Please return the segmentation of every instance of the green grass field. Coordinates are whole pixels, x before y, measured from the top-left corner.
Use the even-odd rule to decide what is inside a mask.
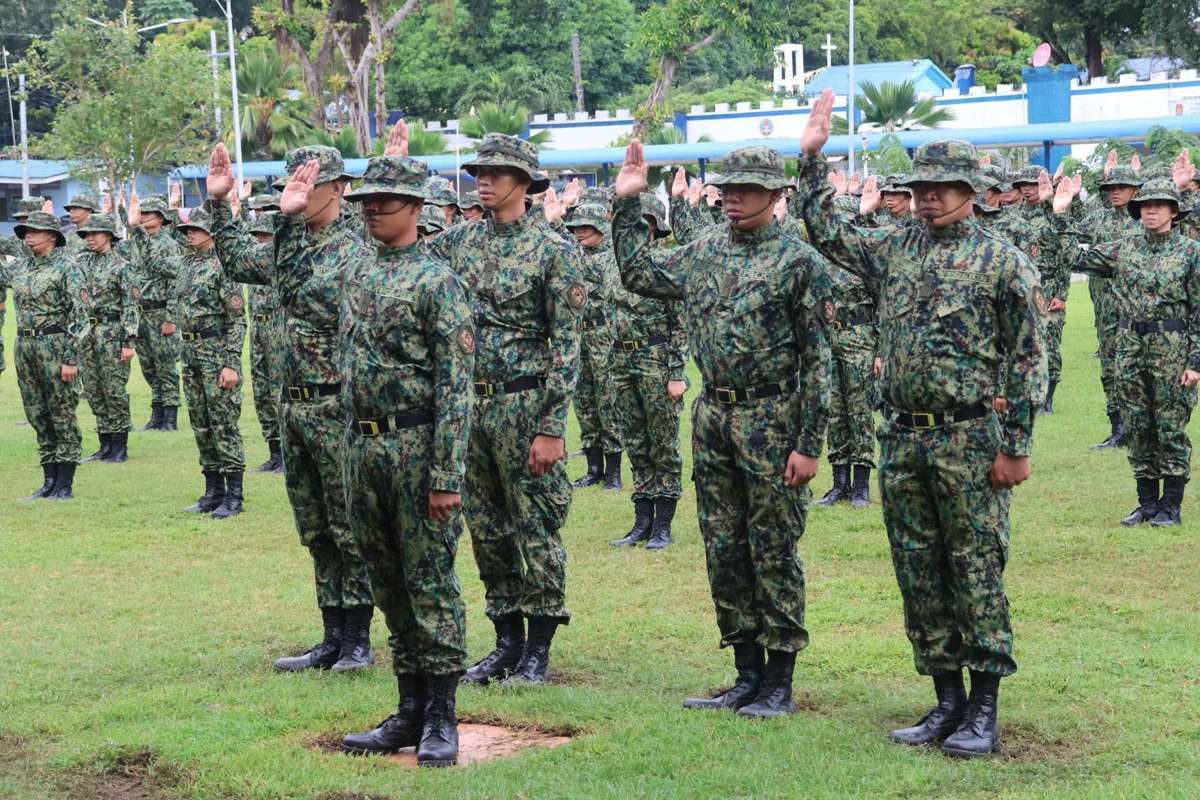
[[[570,627],[561,631],[554,650],[555,685],[540,691],[463,689],[458,698],[462,718],[575,733],[573,744],[465,768],[422,772],[320,751],[314,741],[376,724],[395,703],[395,684],[386,663],[364,677],[273,674],[272,658],[302,649],[318,635],[309,557],[297,542],[280,475],[247,474],[247,514],[224,523],[179,512],[202,491],[191,434],[134,433],[127,465],[81,465],[73,503],[22,501],[40,482],[32,430],[24,425],[11,357],[13,314],[8,319],[9,367],[0,382],[0,798],[429,798],[1073,798],[1194,797],[1200,794],[1200,584],[1194,498],[1185,503],[1183,528],[1125,530],[1116,525],[1135,500],[1125,454],[1088,449],[1106,433],[1087,291],[1076,287],[1067,326],[1065,375],[1054,415],[1039,422],[1032,480],[1016,491],[1008,582],[1020,671],[1002,685],[1003,756],[969,764],[888,744],[887,730],[920,717],[930,703],[931,686],[914,672],[878,504],[868,511],[813,509],[799,549],[807,565],[810,647],[799,659],[795,678],[802,712],[786,720],[754,724],[728,715],[683,712],[680,699],[732,681],[731,653],[719,651],[690,487],[680,505],[674,546],[661,554],[611,549],[606,543],[630,523],[629,492],[577,491],[567,528]],[[471,658],[482,656],[492,641],[467,537],[458,562],[466,596]],[[247,390],[242,427],[252,467],[267,456]],[[149,414],[147,389],[135,366],[131,387],[139,427]],[[90,411],[81,403],[85,455],[96,448]],[[824,461],[813,490],[823,493],[831,478]],[[383,621],[376,616],[374,642],[385,643]]]

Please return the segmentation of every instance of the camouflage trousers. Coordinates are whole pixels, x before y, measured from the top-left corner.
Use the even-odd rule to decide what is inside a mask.
[[[699,396],[693,404],[693,458],[700,532],[705,543],[706,565],[722,646],[755,642],[769,649],[797,652],[807,646],[809,638],[804,626],[805,606],[805,569],[796,548],[805,529],[807,506],[812,494],[807,486],[788,488],[782,479],[798,433],[795,427],[800,394],[784,397],[764,399],[742,405],[721,405]]]
[[[15,364],[19,388],[27,420],[36,433],[40,463],[78,463],[81,456],[81,432],[77,420],[76,411],[81,391],[80,378],[65,384],[61,379],[62,356],[65,334],[52,334],[41,336],[24,336],[18,338],[14,351]]]
[[[135,347],[143,376],[150,388],[153,403],[171,407],[178,406],[180,401],[180,373],[178,363],[180,359],[182,342],[178,332],[168,337],[161,335],[161,324],[168,319],[166,309],[144,310],[139,323],[139,329]]]
[[[199,452],[199,461],[202,471],[226,473],[244,471],[245,467],[243,441],[239,424],[242,401],[242,382],[230,390],[220,388],[218,381],[225,360],[223,338],[217,337],[186,343],[182,349],[182,376],[189,420]]]
[[[80,372],[83,383],[83,392],[97,421],[97,433],[104,434],[126,433],[132,430],[129,395],[127,389],[131,368],[130,363],[120,361],[121,343],[116,337],[120,335],[115,328],[102,323],[89,334],[82,348],[82,363]]]
[[[533,390],[478,399],[474,405],[467,456],[464,513],[471,535],[475,559],[485,590],[488,617],[494,620],[518,612],[528,617],[551,617],[567,623],[571,617],[565,606],[566,552],[560,533],[568,513],[573,491],[562,460],[540,478],[531,473],[527,464],[531,445],[541,423],[542,391]]]
[[[1170,477],[1187,478],[1190,474],[1191,444],[1187,428],[1197,397],[1197,387],[1187,388],[1180,385],[1180,378],[1187,366],[1188,336],[1184,331],[1142,335],[1128,331],[1118,331],[1115,354],[1118,393],[1127,428],[1128,458],[1136,478],[1160,479]]]
[[[631,353],[613,352],[613,373],[615,388],[615,409],[621,437],[625,444],[633,479],[632,501],[662,497],[676,500],[682,496],[682,459],[680,451],[679,430],[683,400],[671,400],[667,392],[670,371],[665,361],[664,345],[656,345]]]
[[[274,351],[278,342],[274,326],[270,320],[263,321],[256,315],[251,333],[250,342],[251,383],[255,407],[264,440],[268,441],[280,439],[278,413],[281,387],[277,378],[278,371],[275,367]]]
[[[1047,378],[1052,384],[1061,381],[1062,361],[1061,347],[1066,315],[1065,311],[1048,312],[1044,319],[1047,366]]]
[[[827,435],[829,462],[834,465],[855,465],[875,468],[875,448],[873,411],[875,380],[873,370],[874,350],[864,325],[855,327],[863,327],[864,331],[850,330],[835,333],[831,368],[830,415]]]
[[[1008,604],[1002,580],[1008,555],[1010,491],[993,488],[989,471],[1000,448],[1000,426],[994,414],[984,418],[927,430],[906,430],[885,419],[879,433],[881,446],[880,485],[884,520],[888,533],[894,567],[903,602],[906,633],[913,647],[916,670],[923,675],[959,670],[964,667],[1005,676],[1016,671]]]
[[[606,327],[584,330],[581,338],[580,357],[580,371],[574,397],[575,410],[580,426],[582,447],[586,449],[598,447],[605,453],[622,452],[622,443],[614,406],[614,382],[612,374],[612,339]]]
[[[310,552],[313,561],[317,603],[320,608],[350,608],[373,604],[367,567],[349,526],[343,472],[343,448],[346,428],[337,396],[327,396],[313,402],[283,402],[280,406],[281,445],[285,468],[285,483],[300,541]]]
[[[368,571],[374,602],[383,613],[388,629],[393,668],[397,674],[444,674],[464,671],[466,666],[465,611],[454,563],[462,527],[461,514],[456,513],[448,522],[439,524],[429,518],[429,468],[434,450],[432,425],[424,425],[375,437],[363,437],[355,430],[347,431],[343,454],[350,527]]]
[[[1109,290],[1108,280],[1091,275],[1088,280],[1089,290],[1094,306],[1094,316],[1098,342],[1098,348],[1101,370],[1101,380],[1106,400],[1106,412],[1111,415],[1119,410],[1119,398],[1117,392],[1117,379],[1115,359],[1116,340],[1118,328],[1118,316],[1112,309],[1114,301]]]

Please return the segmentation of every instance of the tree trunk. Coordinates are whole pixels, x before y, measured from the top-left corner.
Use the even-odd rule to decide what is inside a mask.
[[[585,112],[585,102],[584,87],[582,75],[580,45],[580,41],[578,32],[572,32],[571,45],[575,87],[576,101],[576,110],[579,112]]]
[[[1084,36],[1086,55],[1086,63],[1089,74],[1089,79],[1106,74],[1103,63],[1103,44],[1099,35],[1092,27],[1086,26],[1084,30]]]
[[[659,118],[660,110],[665,102],[679,64],[679,59],[672,55],[666,55],[660,59],[657,77],[652,87],[644,107],[634,127],[631,136],[641,138],[647,131],[660,122]]]

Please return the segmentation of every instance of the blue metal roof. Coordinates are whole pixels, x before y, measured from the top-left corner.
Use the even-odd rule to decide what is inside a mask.
[[[919,60],[855,64],[855,81],[858,88],[855,94],[860,94],[863,82],[870,82],[877,85],[883,82],[899,83],[912,79],[919,91],[939,92],[954,85],[952,80],[929,59]],[[849,68],[844,64],[821,69],[805,86],[805,94],[813,96],[820,94],[825,88],[832,88],[838,96],[849,95]]]
[[[71,164],[66,161],[32,159],[28,161],[29,177],[31,181],[41,181],[56,180],[69,175]],[[21,181],[21,161],[16,159],[5,159],[0,161],[0,182],[10,183]]]

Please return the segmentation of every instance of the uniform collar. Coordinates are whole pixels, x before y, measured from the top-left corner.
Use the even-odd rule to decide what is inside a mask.
[[[1148,244],[1152,246],[1160,246],[1172,240],[1176,235],[1176,228],[1173,226],[1167,233],[1156,233],[1148,230],[1144,230],[1144,237]]]
[[[978,231],[978,222],[973,215],[946,226],[936,228],[925,222],[925,226],[932,239],[939,241],[964,238]]]
[[[773,215],[768,223],[750,231],[740,231],[731,222],[729,223],[730,241],[735,244],[757,244],[775,238],[780,234],[782,227],[778,220]]]
[[[491,215],[487,215],[486,219],[489,233],[498,236],[517,236],[536,224],[533,214],[542,214],[540,207],[533,206],[520,217],[509,223],[497,223]]]

